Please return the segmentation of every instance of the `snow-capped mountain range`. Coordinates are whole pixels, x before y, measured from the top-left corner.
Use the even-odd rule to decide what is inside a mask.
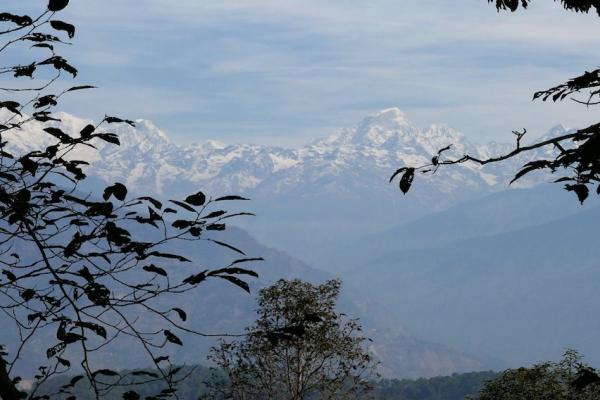
[[[120,137],[121,147],[98,142],[99,152],[82,148],[72,156],[91,162],[89,172],[107,182],[120,181],[135,191],[165,195],[187,193],[192,186],[213,194],[234,193],[261,197],[297,193],[312,196],[328,192],[351,197],[361,197],[364,192],[397,194],[386,181],[396,168],[406,165],[416,166],[428,163],[438,150],[450,144],[452,148],[444,154],[448,157],[458,157],[467,153],[481,157],[500,154],[511,149],[513,145],[505,143],[474,144],[457,131],[442,125],[432,125],[426,129],[420,129],[411,124],[403,112],[396,108],[391,108],[367,117],[355,127],[337,133],[295,149],[248,144],[226,145],[216,141],[187,145],[177,144],[150,121],[137,119],[135,128],[125,125],[111,127]],[[426,177],[429,189],[423,192],[423,183],[417,183],[416,196],[422,197],[433,191],[447,195],[456,195],[455,191],[486,191],[507,187],[507,183],[525,159],[521,158],[498,165],[484,167],[468,164],[442,169],[432,177]],[[33,123],[10,137],[11,146],[24,150],[37,147],[52,141],[52,137],[41,132],[41,127]],[[57,126],[74,135],[90,122],[61,112]],[[565,131],[565,127],[557,126],[550,134],[555,135]],[[532,181],[523,181],[522,185],[531,185]]]
[[[111,125],[104,128],[119,135],[121,144],[117,146],[97,141],[98,151],[82,147],[71,156],[89,162],[88,174],[93,177],[89,183],[93,186],[124,182],[131,192],[165,199],[182,198],[198,190],[213,196],[234,194],[249,196],[254,201],[242,205],[245,211],[254,211],[259,217],[233,222],[248,230],[262,242],[268,243],[318,267],[328,269],[328,265],[322,265],[323,255],[366,234],[374,233],[469,200],[509,188],[508,182],[525,162],[553,150],[547,149],[483,167],[472,164],[463,164],[439,169],[436,174],[417,176],[409,195],[403,196],[396,185],[388,182],[390,176],[398,167],[423,165],[429,162],[439,149],[452,143],[452,148],[443,155],[453,158],[468,154],[483,157],[506,153],[514,148],[514,143],[475,144],[459,132],[443,125],[432,125],[424,130],[414,126],[400,109],[390,108],[364,118],[356,127],[346,129],[298,148],[287,148],[250,144],[225,144],[215,141],[186,145],[176,143],[150,121],[137,120],[135,128],[125,124]],[[10,137],[5,136],[13,150],[39,149],[56,139],[42,131],[43,126],[31,123]],[[68,134],[76,135],[89,121],[62,113],[55,124]],[[550,179],[542,175],[529,175],[512,187],[531,186]],[[559,135],[567,130],[558,125],[546,135]]]

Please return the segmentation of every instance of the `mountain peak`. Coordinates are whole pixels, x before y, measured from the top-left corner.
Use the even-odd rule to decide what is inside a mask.
[[[365,118],[360,125],[367,124],[371,126],[380,126],[384,128],[392,129],[411,125],[405,113],[400,109],[396,107],[387,108],[380,111]]]

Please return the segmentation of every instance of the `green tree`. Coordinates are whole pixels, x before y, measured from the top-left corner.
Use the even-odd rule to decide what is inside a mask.
[[[132,121],[106,116],[97,124],[89,124],[78,132],[69,132],[54,111],[63,97],[94,87],[89,85],[72,86],[71,80],[77,76],[78,70],[57,52],[76,35],[75,25],[56,18],[58,13],[68,6],[69,0],[50,0],[39,15],[32,17],[9,12],[0,13],[0,52],[3,62],[13,64],[0,67],[6,87],[1,87],[0,112],[0,329],[5,340],[12,331],[13,339],[0,348],[0,397],[4,400],[14,400],[24,397],[36,399],[50,377],[68,372],[81,373],[60,389],[67,394],[78,380],[88,378],[96,398],[110,391],[116,379],[163,380],[168,387],[160,395],[164,398],[174,393],[174,377],[177,369],[170,364],[166,346],[183,346],[178,332],[201,333],[185,328],[186,313],[181,307],[171,306],[180,294],[196,288],[207,279],[220,278],[248,290],[248,286],[239,276],[256,276],[255,272],[239,267],[254,259],[242,258],[223,268],[211,270],[188,267],[185,278],[174,278],[172,271],[193,261],[170,250],[173,243],[207,240],[243,255],[242,251],[210,237],[210,232],[225,229],[224,219],[234,216],[222,210],[210,211],[219,202],[242,199],[236,195],[213,199],[199,192],[165,205],[157,199],[145,196],[132,198],[124,184],[114,183],[98,193],[84,193],[80,187],[86,179],[86,161],[75,159],[72,155],[77,148],[95,148],[99,145],[119,145],[119,136],[106,130],[113,124],[135,125]],[[123,339],[134,340],[156,370],[121,378],[116,371],[96,367],[101,351],[109,349]],[[33,390],[23,394],[19,389],[18,364],[23,361],[23,350],[37,342],[47,342],[49,337],[53,342],[42,355]],[[39,133],[42,148],[24,150],[11,145],[22,130]],[[137,395],[131,391],[126,398],[136,399]],[[8,61],[26,58],[25,63]]]
[[[580,355],[572,350],[568,350],[561,361],[557,363],[551,362],[546,362],[526,368],[509,369],[496,378],[487,382],[479,394],[478,400],[525,400],[536,399],[559,400],[591,400],[600,398],[600,385],[596,382],[584,382],[596,373],[592,368],[582,363]]]
[[[258,296],[258,318],[241,339],[227,342],[223,341],[211,351],[210,358],[227,377],[213,386],[212,399],[276,399],[297,400],[317,398],[322,399],[339,399],[366,398],[371,388],[369,378],[373,377],[375,364],[363,345],[366,339],[361,334],[361,327],[356,319],[350,319],[335,311],[336,300],[340,290],[340,280],[331,280],[317,286],[298,280],[280,280],[272,286],[262,289]]]
[[[516,141],[514,150],[504,154],[487,158],[481,158],[467,154],[457,158],[447,158],[444,154],[452,145],[440,149],[428,164],[416,166],[408,165],[400,168],[390,177],[390,183],[399,175],[399,189],[405,194],[409,191],[417,174],[434,174],[441,166],[469,163],[483,165],[501,162],[526,152],[543,147],[553,147],[555,151],[554,156],[530,161],[517,173],[511,183],[533,171],[542,170],[559,175],[555,182],[564,182],[566,190],[574,192],[582,204],[590,194],[590,187],[596,186],[596,191],[600,195],[600,123],[595,124],[560,136],[542,140],[528,145],[523,145],[522,140],[527,131],[513,131]],[[600,69],[594,69],[549,89],[535,92],[532,99],[550,100],[556,102],[569,98],[585,106],[600,105]],[[596,0],[560,0],[565,10],[587,13],[595,9],[600,16],[600,2]],[[505,10],[516,11],[520,8],[526,9],[533,0],[486,0],[490,3],[495,3],[497,10]],[[581,93],[587,93],[583,98],[572,97]]]

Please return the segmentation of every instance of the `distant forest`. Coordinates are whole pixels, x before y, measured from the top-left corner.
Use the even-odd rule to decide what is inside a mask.
[[[486,381],[496,378],[499,374],[490,370],[483,372],[474,372],[442,377],[422,378],[414,380],[406,379],[382,379],[376,383],[372,398],[376,400],[462,400],[469,396],[474,398]],[[187,367],[181,369],[178,374],[181,377],[186,377],[178,386],[178,397],[185,400],[195,400],[201,398],[206,393],[207,387],[206,383],[213,377],[213,370],[202,366]],[[147,383],[140,387],[135,388],[142,398],[160,392],[165,385],[161,380],[154,383]],[[93,393],[85,381],[81,381],[75,384],[75,394],[79,400],[94,400]],[[48,394],[57,393],[62,385],[69,384],[71,378],[64,376],[51,380],[46,387]],[[123,394],[133,388],[126,386],[117,386],[106,396],[104,400],[123,400]],[[66,399],[69,395],[65,395],[60,399]]]

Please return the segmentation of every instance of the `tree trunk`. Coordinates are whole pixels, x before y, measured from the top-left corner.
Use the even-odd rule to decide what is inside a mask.
[[[19,400],[22,398],[22,394],[16,387],[16,386],[10,378],[7,371],[6,365],[5,361],[0,354],[0,399],[5,400]]]

